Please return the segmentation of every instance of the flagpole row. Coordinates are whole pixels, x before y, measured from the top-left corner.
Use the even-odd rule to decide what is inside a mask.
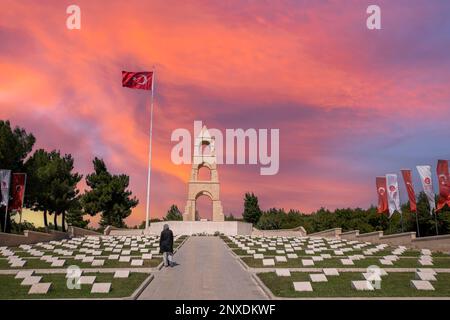
[[[152,140],[153,118],[153,112],[154,90],[155,76],[155,72],[153,69],[152,78],[151,98],[150,105],[150,115],[149,148],[148,166],[147,187],[146,210],[146,216],[145,227],[146,231],[149,227],[149,220],[150,198],[151,176],[151,172],[152,150]]]

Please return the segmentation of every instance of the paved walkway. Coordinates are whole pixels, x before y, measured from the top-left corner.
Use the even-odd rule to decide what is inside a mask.
[[[257,285],[251,277],[251,274],[244,269],[229,251],[225,243],[219,237],[190,237],[179,250],[174,257],[178,265],[172,268],[164,268],[154,274],[155,278],[141,294],[139,299],[206,299],[210,300],[215,299],[228,299],[232,300],[253,299],[267,299],[261,288]]]

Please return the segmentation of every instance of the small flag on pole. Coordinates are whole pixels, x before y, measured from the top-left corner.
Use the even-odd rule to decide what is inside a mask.
[[[11,171],[9,170],[0,170],[0,175],[1,193],[0,206],[2,205],[8,208],[9,196],[10,181],[11,175]]]
[[[449,174],[448,161],[446,160],[438,160],[437,169],[437,173],[439,185],[439,197],[436,212],[442,209],[446,204],[450,206],[450,193]]]
[[[153,78],[153,72],[134,72],[122,71],[122,86],[134,89],[152,90]]]
[[[401,171],[406,188],[408,195],[410,206],[410,211],[412,212],[416,212],[417,208],[416,199],[415,193],[412,180],[412,175],[411,170],[405,169],[401,170]]]
[[[386,188],[386,178],[384,177],[376,177],[376,183],[378,198],[378,213],[382,214],[388,211],[388,202]]]
[[[394,212],[397,211],[401,213],[399,194],[397,175],[395,174],[386,174],[387,193],[388,197],[388,201],[389,213],[390,213],[389,217],[391,217]]]
[[[13,173],[12,176],[12,188],[11,186],[12,199],[10,203],[9,208],[11,210],[16,210],[20,212],[21,212],[23,205],[25,191],[26,175],[25,173]]]
[[[436,208],[435,203],[435,195],[433,189],[431,171],[431,166],[427,165],[422,165],[420,166],[416,166],[416,167],[421,179],[423,190],[426,195],[427,196],[430,208],[430,215],[434,214],[433,213],[433,210]]]

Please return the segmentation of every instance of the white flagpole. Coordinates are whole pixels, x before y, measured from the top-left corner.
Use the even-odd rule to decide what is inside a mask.
[[[152,138],[153,116],[153,112],[154,90],[155,76],[155,72],[153,69],[152,78],[151,98],[150,107],[150,123],[149,144],[149,152],[148,167],[147,188],[146,210],[146,214],[145,229],[148,230],[149,226],[149,213],[150,201],[151,171],[152,148]]]

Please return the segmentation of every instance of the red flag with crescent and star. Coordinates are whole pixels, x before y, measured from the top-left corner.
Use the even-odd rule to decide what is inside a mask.
[[[446,160],[438,160],[437,169],[437,173],[439,184],[439,197],[436,210],[437,211],[441,210],[446,204],[450,206],[450,187],[449,174],[448,161]]]
[[[378,213],[382,214],[383,213],[388,212],[388,201],[387,192],[386,187],[387,189],[386,177],[376,177],[376,183],[378,198]]]
[[[25,173],[13,173],[12,176],[12,185],[11,190],[12,198],[9,205],[9,210],[14,210],[21,211],[23,206],[24,196],[25,193],[26,175]]]
[[[122,86],[134,89],[152,90],[153,76],[153,72],[134,72],[122,71]]]
[[[410,204],[410,211],[412,212],[416,212],[417,210],[416,198],[412,180],[412,175],[411,170],[403,169],[405,170],[401,170],[401,171],[406,188],[407,191]]]

